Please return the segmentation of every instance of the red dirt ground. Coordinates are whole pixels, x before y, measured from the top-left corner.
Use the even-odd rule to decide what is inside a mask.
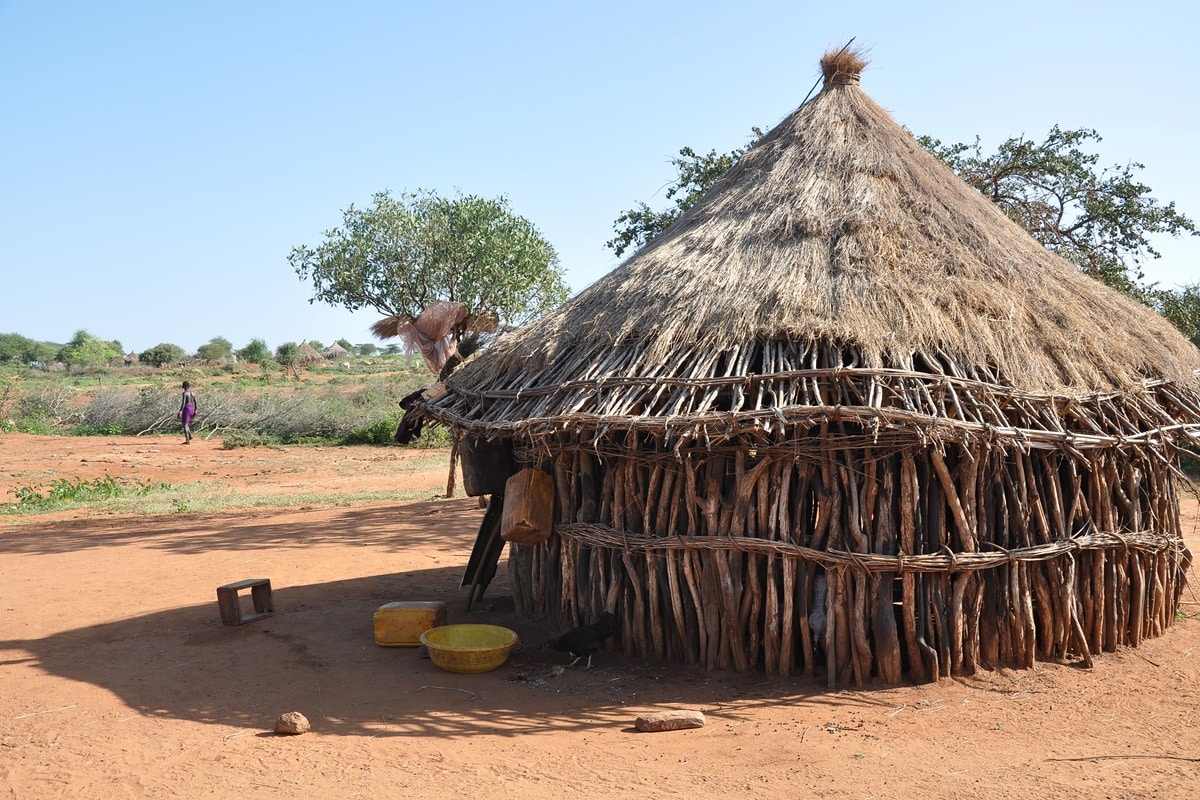
[[[220,449],[216,442],[125,438],[46,438],[4,434],[0,439],[0,502],[10,490],[59,477],[88,480],[104,474],[178,485],[201,480],[284,495],[311,488],[428,490],[429,500],[328,507],[288,507],[207,515],[117,516],[80,512],[0,517],[0,799],[234,797],[405,798],[722,797],[943,798],[1183,798],[1200,789],[1200,621],[1190,616],[1138,649],[1099,655],[1093,669],[1044,663],[1029,671],[987,672],[928,685],[830,691],[811,681],[701,671],[600,652],[591,671],[559,669],[565,658],[536,646],[553,632],[516,616],[503,578],[469,614],[457,584],[482,514],[475,499],[432,499],[445,490],[445,468],[405,469],[429,455],[388,448]],[[371,614],[386,601],[446,600],[452,622],[491,621],[514,628],[523,640],[504,667],[478,676],[444,673],[412,649],[375,646]],[[215,600],[216,586],[250,576],[272,579],[275,616],[234,628],[221,625]],[[705,711],[707,727],[670,733],[636,734],[632,724],[640,712],[681,708]],[[278,715],[295,709],[312,720],[312,733],[290,737],[270,733]],[[1194,551],[1200,542],[1196,500],[1185,502],[1185,529]],[[1184,613],[1197,614],[1197,592],[1188,588]]]

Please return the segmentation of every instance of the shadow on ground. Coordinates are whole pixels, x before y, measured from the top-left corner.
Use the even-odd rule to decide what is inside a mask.
[[[631,725],[637,713],[653,707],[701,708],[716,719],[735,724],[758,704],[829,705],[824,685],[797,679],[782,680],[760,674],[708,673],[680,665],[641,661],[607,650],[597,655],[593,670],[561,669],[568,659],[539,645],[556,632],[543,623],[519,618],[513,608],[504,568],[486,596],[468,613],[459,582],[480,513],[473,502],[456,501],[351,509],[325,516],[318,527],[276,523],[269,512],[198,519],[175,517],[132,524],[128,519],[31,524],[0,538],[0,552],[33,555],[95,550],[97,561],[120,557],[120,547],[132,544],[183,554],[229,550],[297,548],[297,559],[316,546],[372,547],[383,553],[440,553],[451,565],[274,589],[275,615],[240,626],[222,625],[215,602],[174,608],[57,633],[40,639],[0,641],[0,664],[23,664],[108,690],[141,715],[200,722],[243,730],[270,730],[279,714],[297,709],[310,718],[315,730],[342,735],[459,737],[478,734],[523,735]],[[485,622],[509,626],[522,638],[505,666],[485,674],[461,675],[440,670],[414,648],[382,648],[373,642],[373,612],[383,603],[404,600],[443,600],[449,605],[451,622]],[[837,696],[839,708],[854,703],[884,705],[867,694]]]

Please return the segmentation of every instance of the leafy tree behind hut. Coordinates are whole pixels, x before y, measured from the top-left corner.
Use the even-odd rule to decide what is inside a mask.
[[[1200,345],[1200,283],[1174,290],[1143,284],[1145,260],[1160,258],[1149,237],[1156,235],[1198,235],[1194,222],[1176,209],[1173,202],[1162,204],[1151,195],[1151,189],[1135,177],[1144,165],[1136,163],[1099,168],[1099,156],[1084,149],[1090,144],[1099,143],[1102,138],[1092,129],[1064,130],[1055,125],[1041,143],[1021,136],[1005,140],[992,155],[985,155],[977,139],[975,145],[947,144],[928,136],[917,137],[918,142],[1030,232],[1044,246],[1077,265],[1080,270],[1153,307]],[[614,223],[615,237],[606,244],[618,256],[645,244],[664,231],[718,181],[762,133],[755,128],[756,137],[744,147],[721,155],[714,150],[702,156],[687,146],[671,161],[678,174],[665,193],[673,205],[658,212],[643,202],[621,214]]]
[[[235,352],[239,360],[246,363],[263,364],[270,361],[272,357],[269,349],[265,341],[261,339],[254,338],[245,346]]]
[[[169,343],[161,343],[139,354],[139,362],[157,367],[161,367],[165,365],[179,363],[184,358],[184,351],[182,347]]]
[[[233,349],[232,343],[228,340],[219,336],[213,338],[207,343],[197,348],[197,356],[200,358],[210,362],[219,362],[227,359],[232,355]]]
[[[494,314],[502,326],[516,326],[562,302],[568,296],[556,251],[531,222],[512,211],[506,198],[488,199],[470,195],[443,198],[432,192],[420,191],[394,197],[386,191],[375,194],[372,205],[363,209],[352,205],[343,212],[343,226],[324,232],[324,241],[315,247],[295,246],[287,258],[301,280],[311,282],[315,293],[309,302],[319,301],[354,311],[369,307],[388,317],[411,321],[435,301],[458,301],[476,318]]]
[[[278,364],[284,367],[292,367],[298,364],[300,353],[300,348],[298,344],[294,342],[285,342],[277,347],[275,353],[275,359]]]
[[[59,350],[56,358],[69,368],[90,368],[104,366],[115,360],[123,358],[124,353],[120,341],[106,341],[92,335],[85,330],[80,328],[74,335],[70,341]]]

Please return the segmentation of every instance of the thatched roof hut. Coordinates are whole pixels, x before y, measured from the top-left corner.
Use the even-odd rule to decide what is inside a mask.
[[[296,363],[297,366],[309,366],[324,361],[324,356],[306,340],[299,345]]]
[[[619,645],[631,653],[782,674],[825,670],[831,685],[877,676],[886,682],[971,673],[977,666],[1032,665],[1035,659],[1081,659],[1158,634],[1173,621],[1190,556],[1182,541],[1176,493],[1178,452],[1200,442],[1200,352],[1157,315],[1057,258],[926,151],[858,86],[862,60],[843,51],[823,58],[824,89],[765,136],[676,224],[608,275],[545,318],[504,338],[449,377],[447,393],[427,403],[426,412],[464,437],[464,470],[473,450],[511,448],[515,463],[552,473],[556,498],[553,534],[543,542],[510,549],[514,592],[521,611],[567,625],[614,609],[622,623]],[[465,582],[485,585],[499,516],[489,514]]]
[[[342,359],[351,358],[351,353],[345,348],[336,342],[329,346],[322,351],[323,357],[327,359]]]

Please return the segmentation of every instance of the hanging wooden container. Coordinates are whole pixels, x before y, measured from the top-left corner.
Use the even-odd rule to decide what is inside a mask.
[[[554,480],[548,473],[535,469],[523,469],[509,478],[504,489],[504,501],[501,528],[501,535],[503,539],[522,546],[534,545],[549,538],[553,525],[554,501]]]
[[[469,497],[504,492],[506,482],[516,470],[513,459],[511,439],[484,440],[466,436],[459,442],[459,454],[461,461],[464,490]]]

